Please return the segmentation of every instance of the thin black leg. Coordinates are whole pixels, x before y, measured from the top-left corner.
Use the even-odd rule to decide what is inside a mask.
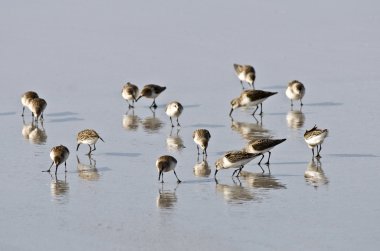
[[[258,109],[260,107],[256,106],[256,108],[252,114],[253,115],[255,115],[255,113]]]
[[[177,183],[181,183],[181,179],[180,181],[175,171],[174,169],[173,171],[177,179]]]
[[[21,114],[22,118],[24,116],[25,106],[23,106],[22,116]]]
[[[269,156],[267,162],[265,164],[269,165],[270,158],[271,156],[271,152],[269,150]]]
[[[263,160],[264,156],[264,154],[260,154],[262,155],[262,157],[259,162],[258,164],[260,165],[262,160]]]
[[[261,107],[260,114],[258,115],[262,115],[263,114],[262,103],[260,103],[260,109]]]
[[[177,119],[177,126],[180,126],[178,119],[178,116]]]
[[[92,151],[91,145],[89,143],[88,145],[90,149],[87,155],[90,155]]]
[[[258,164],[262,171],[263,174],[265,172],[261,165],[259,164],[261,163]]]
[[[172,116],[171,118],[170,116],[171,126],[174,127],[172,120]]]
[[[198,156],[200,154],[199,150],[199,146],[197,145]]]

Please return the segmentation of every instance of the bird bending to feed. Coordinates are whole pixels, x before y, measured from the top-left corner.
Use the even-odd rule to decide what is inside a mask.
[[[175,171],[176,163],[177,165],[177,160],[173,157],[168,155],[164,155],[164,156],[159,157],[156,162],[156,166],[159,173],[158,180],[160,181],[161,179],[161,183],[164,183],[163,177],[163,173],[166,172],[173,170],[174,173],[177,179],[177,183],[178,183],[182,182],[180,181]]]
[[[202,150],[202,154],[207,156],[207,149],[209,140],[211,137],[210,133],[208,130],[204,129],[198,129],[194,131],[192,135],[193,139],[197,146],[198,154],[198,155],[200,154],[199,149],[200,147]]]
[[[125,84],[122,89],[122,97],[128,102],[129,108],[134,108],[134,103],[139,94],[139,90],[137,86],[129,82]],[[132,101],[132,105],[131,106],[130,101]]]
[[[328,135],[328,129],[320,129],[315,125],[312,129],[308,130],[305,131],[304,138],[305,140],[308,145],[308,147],[312,149],[313,157],[314,157],[314,147],[317,147],[317,154],[315,157],[320,158],[320,152],[322,148],[323,147],[321,147],[324,140]],[[318,148],[319,145],[319,150]]]
[[[28,106],[32,113],[32,115],[36,122],[37,120],[38,122],[39,117],[42,121],[43,119],[43,113],[47,105],[46,101],[44,99],[40,98],[34,98],[29,102],[29,106]]]
[[[252,66],[248,65],[243,65],[235,64],[233,65],[236,73],[239,79],[243,89],[244,89],[243,82],[247,82],[253,89],[254,87],[254,82],[256,77],[255,70]]]
[[[139,96],[136,100],[136,102],[142,97],[153,99],[153,103],[150,106],[151,109],[153,107],[155,110],[157,107],[155,100],[166,88],[165,86],[162,86],[152,84],[146,85],[145,85],[141,91],[141,92]]]
[[[231,151],[226,153],[215,162],[216,169],[214,174],[214,178],[220,169],[237,168],[233,173],[232,175],[233,177],[237,171],[237,173],[236,178],[240,175],[241,170],[243,169],[246,164],[261,154],[253,153],[249,153],[245,151]]]
[[[177,126],[180,126],[178,119],[181,114],[183,110],[183,107],[179,102],[175,101],[174,101],[167,104],[165,112],[170,118],[171,123],[172,127],[174,127],[173,120],[172,122],[172,117],[176,117],[177,119]]]
[[[51,149],[50,153],[50,157],[53,161],[49,169],[42,172],[50,172],[52,166],[53,166],[54,163],[56,167],[55,174],[57,174],[57,170],[59,165],[63,163],[65,164],[65,172],[67,172],[66,167],[66,161],[69,155],[69,151],[68,148],[62,145],[58,146],[56,146]]]
[[[269,154],[268,159],[266,163],[264,163],[268,165],[270,160],[271,154],[271,150],[277,145],[285,141],[287,139],[274,139],[266,138],[262,139],[255,139],[250,141],[245,148],[246,151],[252,153],[258,153],[262,155],[262,157],[259,162],[259,166],[264,157],[264,153],[268,152]]]
[[[29,105],[30,101],[34,99],[39,97],[37,93],[33,91],[27,91],[29,92],[25,92],[21,97],[21,102],[23,106],[22,116],[24,116],[25,107],[28,107],[29,109]]]
[[[262,102],[266,100],[269,97],[273,95],[277,94],[277,92],[271,92],[259,90],[246,90],[241,93],[239,97],[236,98],[231,101],[231,105],[232,107],[229,115],[231,116],[234,109],[241,107],[256,106],[256,108],[253,113],[254,116],[260,104],[261,110],[259,115],[262,115]]]
[[[104,143],[104,141],[95,130],[91,129],[87,129],[80,131],[77,135],[77,148],[76,150],[78,151],[80,144],[86,144],[88,145],[90,149],[88,153],[89,156],[93,151],[97,150],[95,145],[98,140],[99,139],[103,141]],[[94,147],[92,150],[91,145],[95,146]]]
[[[293,106],[293,100],[300,100],[301,107],[302,105],[303,107],[302,98],[304,97],[305,93],[305,88],[303,84],[297,80],[292,80],[294,81],[289,82],[288,86],[286,90],[286,95],[291,101],[291,106]]]

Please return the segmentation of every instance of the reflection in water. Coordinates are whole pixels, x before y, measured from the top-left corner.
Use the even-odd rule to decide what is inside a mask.
[[[296,129],[302,128],[304,124],[305,120],[305,116],[303,112],[301,107],[300,110],[290,110],[287,114],[286,118],[287,122],[289,128]]]
[[[177,185],[174,189],[173,191],[165,189],[164,190],[164,185],[162,182],[162,186],[159,190],[159,194],[157,198],[156,203],[157,207],[161,209],[173,209],[174,207],[177,202],[176,190],[178,186],[178,183]]]
[[[141,122],[143,126],[144,130],[145,131],[149,133],[155,133],[159,131],[163,126],[163,122],[158,118],[155,117],[155,112],[154,110],[150,110],[152,111],[152,115],[151,117],[147,117]]]
[[[257,200],[257,199],[252,192],[248,189],[243,187],[239,179],[237,178],[233,178],[234,185],[232,185],[220,184],[215,178],[216,184],[216,191],[221,194],[222,194],[227,203],[238,204],[242,204],[249,201]],[[234,180],[236,179],[237,181]]]
[[[204,158],[200,163],[198,159],[193,169],[194,175],[198,177],[209,177],[210,173],[211,173],[211,169],[207,161],[208,160]]]
[[[330,182],[329,181],[322,168],[322,164],[319,159],[314,160],[314,157],[308,164],[307,168],[304,174],[305,180],[308,184],[317,188],[322,185],[326,185]]]
[[[180,129],[177,129],[177,131],[175,135],[173,137],[173,129],[172,127],[170,134],[167,138],[166,141],[168,150],[171,151],[181,151],[181,150],[186,147],[183,145],[183,141],[179,134]]]
[[[88,156],[89,160],[89,164],[85,164],[81,163],[79,158],[77,154],[77,166],[79,177],[84,180],[93,181],[99,180],[100,176],[96,167],[96,160],[91,157],[93,156],[89,155]]]
[[[268,190],[271,189],[286,189],[286,186],[280,182],[270,174],[256,173],[244,171],[240,172],[240,177],[244,180],[245,180],[248,185],[253,188],[263,188]]]
[[[257,123],[240,122],[233,119],[231,119],[231,129],[239,133],[245,139],[249,141],[255,139],[262,138],[266,138],[270,137],[269,130],[263,128],[261,118],[260,119],[260,123],[257,119],[256,122]]]
[[[134,109],[132,108],[133,109],[129,109],[126,114],[123,115],[123,119],[122,124],[123,122],[123,128],[129,131],[135,131],[138,129],[139,123],[141,119],[136,115],[134,115]],[[129,114],[130,110],[132,110],[132,114]]]
[[[67,195],[67,194],[69,190],[69,185],[66,181],[66,172],[64,180],[59,180],[55,174],[53,178],[53,176],[54,175],[50,174],[52,181],[51,179],[50,189],[52,197],[58,202],[62,203],[66,203],[68,198]]]
[[[45,130],[43,126],[43,122],[41,120],[41,128],[39,128],[38,123],[33,121],[31,123],[27,124],[25,122],[23,118],[23,123],[22,134],[25,139],[28,139],[31,143],[38,144],[42,144],[46,143],[47,137],[46,131]]]

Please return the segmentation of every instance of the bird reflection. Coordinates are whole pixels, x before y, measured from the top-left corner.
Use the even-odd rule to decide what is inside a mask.
[[[143,120],[141,122],[143,126],[144,130],[145,131],[149,133],[155,133],[159,131],[163,126],[163,122],[158,118],[156,118],[155,114],[155,110],[152,110],[151,108],[152,114],[152,116],[148,117],[147,117]]]
[[[69,190],[69,185],[66,181],[66,172],[64,180],[59,180],[55,174],[53,178],[53,176],[54,175],[50,174],[52,181],[51,179],[50,189],[52,197],[56,200],[60,202],[65,202],[66,197]]]
[[[261,138],[266,138],[270,136],[269,131],[262,126],[262,121],[260,118],[260,123],[257,119],[256,122],[257,123],[240,122],[233,119],[231,119],[231,129],[237,132],[245,139],[249,141],[254,139]]]
[[[296,129],[302,128],[304,124],[305,120],[305,116],[303,112],[301,107],[299,110],[293,110],[293,109],[288,112],[286,117],[287,123],[289,128]]]
[[[88,156],[89,160],[89,164],[87,164],[81,163],[79,158],[77,154],[77,166],[79,177],[84,180],[93,181],[99,180],[100,176],[96,167],[96,160],[91,157],[93,156],[89,155]]]
[[[162,184],[162,186],[159,190],[159,194],[157,198],[156,203],[157,207],[163,209],[170,209],[174,208],[174,207],[177,202],[176,190],[178,187],[178,183],[177,185],[174,189],[172,192],[172,190],[164,189],[164,184]]]
[[[209,176],[211,173],[211,169],[206,159],[207,158],[203,158],[201,162],[199,162],[199,156],[197,160],[197,161],[193,169],[194,175],[198,177],[209,177]]]
[[[286,189],[285,185],[281,183],[269,173],[270,174],[257,173],[242,171],[240,174],[240,178],[241,178],[246,181],[246,182],[250,187],[255,188],[263,188],[268,190],[271,189]]]
[[[242,186],[241,182],[240,182],[239,178],[233,178],[234,185],[220,184],[217,179],[215,179],[216,183],[216,191],[221,194],[223,195],[223,197],[227,203],[238,204],[242,204],[246,202],[255,200],[257,199],[253,193],[248,189]]]
[[[308,164],[307,168],[304,174],[305,179],[306,183],[317,188],[322,185],[326,185],[330,182],[329,181],[322,168],[322,164],[319,159],[314,160],[314,157]]]
[[[183,144],[183,140],[179,135],[179,133],[180,129],[177,129],[175,134],[173,136],[173,128],[171,128],[171,130],[170,134],[167,138],[166,141],[167,147],[169,151],[181,151],[181,150],[186,147]]]
[[[43,126],[43,122],[42,121],[39,127],[38,122],[31,121],[33,122],[26,124],[23,118],[23,123],[22,134],[24,138],[29,140],[31,143],[38,144],[42,144],[46,143],[47,137],[46,131],[45,130]]]
[[[141,119],[136,115],[134,114],[134,110],[133,108],[131,109],[129,109],[126,114],[123,115],[123,119],[122,124],[123,122],[123,128],[129,131],[135,131],[138,129],[139,123]],[[129,115],[130,110],[132,110],[132,113],[130,114]]]

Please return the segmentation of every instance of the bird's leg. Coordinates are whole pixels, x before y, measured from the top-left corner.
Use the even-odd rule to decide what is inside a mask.
[[[25,106],[23,106],[23,107],[22,115],[20,116],[24,117]]]
[[[178,116],[177,119],[177,126],[180,126],[178,119]]]
[[[312,155],[314,158],[314,148],[312,148]]]
[[[171,125],[173,129],[174,126],[172,121],[172,117],[170,117]]]
[[[293,100],[291,98],[291,107],[293,107]]]
[[[244,81],[240,80],[241,85],[243,90],[244,90],[244,87],[243,82]]]
[[[235,169],[232,175],[233,178],[235,174],[239,169]]]
[[[181,183],[181,179],[180,181],[175,171],[174,169],[173,171],[177,179],[177,183]]]
[[[259,116],[260,115],[264,114],[263,113],[262,107],[262,103],[260,103],[260,108],[261,108]]]
[[[260,154],[262,155],[262,157],[259,162],[258,165],[260,165],[262,160],[263,160],[264,156],[264,154]]]
[[[66,160],[65,163],[65,172],[67,172],[66,164]]]
[[[55,175],[57,175],[58,164],[56,164]]]
[[[94,142],[94,146],[93,151],[97,150],[96,149],[96,146]]]
[[[160,169],[158,177],[158,181],[160,181],[161,176],[162,172]]]
[[[92,151],[91,145],[89,143],[88,145],[90,149],[87,155],[90,155]]]
[[[271,156],[271,152],[269,150],[269,154],[268,161],[264,164],[269,165],[270,158]]]
[[[236,177],[239,177],[241,172],[244,167],[243,164],[239,169],[238,173],[237,173]]]
[[[259,107],[258,106],[257,104],[256,108],[252,114],[254,116],[256,111],[257,111]]]
[[[52,166],[53,166],[54,162],[54,160],[48,170],[42,171],[43,172],[49,172],[49,174]]]
[[[200,155],[199,148],[198,144],[197,147],[198,155]]]
[[[300,102],[301,108],[303,105],[302,98],[301,100],[300,98]]]
[[[258,164],[262,171],[263,174],[265,172],[260,163]]]
[[[321,158],[320,154],[320,150],[321,152],[322,147],[323,146],[319,145],[319,151],[318,148],[318,144],[317,147],[317,153],[316,157]]]

